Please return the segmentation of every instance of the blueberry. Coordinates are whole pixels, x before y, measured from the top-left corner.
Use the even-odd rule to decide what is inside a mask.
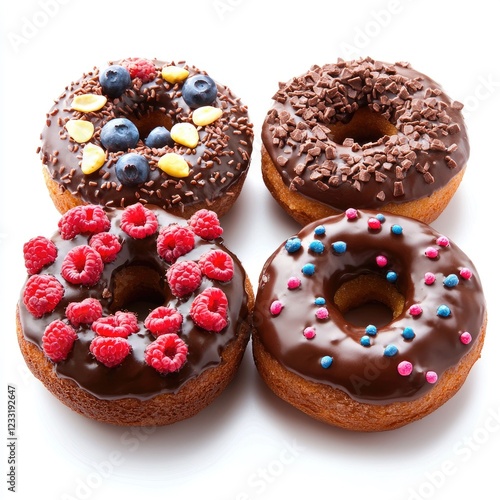
[[[139,139],[139,131],[133,122],[125,118],[117,118],[111,120],[104,125],[101,130],[101,143],[109,152],[125,151],[136,146]]]
[[[171,137],[169,130],[162,126],[158,126],[151,131],[145,140],[146,147],[155,148],[161,148],[168,145],[169,146],[174,147],[174,142]]]
[[[146,182],[148,179],[150,170],[148,162],[144,156],[136,153],[127,153],[119,158],[116,164],[116,174],[119,181],[126,186],[134,186]]]
[[[127,88],[131,87],[131,79],[129,71],[125,67],[117,65],[112,65],[107,68],[100,74],[99,81],[102,87],[104,94],[111,98],[116,98],[121,96]]]
[[[182,88],[182,95],[187,105],[191,108],[195,109],[204,106],[211,105],[215,100],[217,96],[217,86],[213,79],[205,75],[195,75],[186,80]]]

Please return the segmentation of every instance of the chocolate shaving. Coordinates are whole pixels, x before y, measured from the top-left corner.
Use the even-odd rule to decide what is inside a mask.
[[[348,204],[348,188],[364,193],[381,202],[391,196],[399,198],[405,195],[403,183],[413,183],[414,176],[422,176],[426,184],[445,183],[451,178],[449,172],[464,164],[464,147],[468,138],[458,136],[464,129],[459,111],[463,107],[459,102],[450,100],[430,79],[412,70],[408,63],[387,64],[365,58],[349,62],[339,60],[336,64],[314,65],[307,73],[282,84],[275,96],[278,105],[268,112],[263,129],[263,138],[267,149],[278,165],[283,168],[283,175],[293,178],[289,185],[314,198],[314,188],[321,192],[347,186],[341,195]],[[389,122],[395,131],[389,134],[385,128],[379,136],[364,138],[362,130],[343,136],[334,131],[337,123],[348,124],[359,109],[366,107]],[[337,196],[319,194],[318,199],[328,204]],[[306,167],[309,172],[306,183],[303,177]],[[283,151],[288,161],[283,165]],[[297,183],[297,177],[302,179],[302,183]],[[432,175],[428,170],[433,164]],[[382,188],[376,190],[374,183]],[[443,170],[440,165],[449,167]]]
[[[395,197],[399,197],[404,195],[404,191],[403,184],[401,181],[395,181],[393,187],[393,193]]]
[[[277,160],[278,165],[282,167],[285,166],[288,161],[288,158],[284,157],[285,156],[280,155]]]

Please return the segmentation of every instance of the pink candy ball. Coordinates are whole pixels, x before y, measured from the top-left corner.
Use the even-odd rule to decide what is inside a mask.
[[[424,274],[424,280],[425,284],[430,285],[434,283],[436,279],[435,275],[433,273],[429,272]]]
[[[370,229],[372,229],[377,230],[381,228],[381,221],[374,217],[370,217],[368,220],[368,225]]]
[[[281,312],[284,306],[283,303],[278,300],[274,300],[276,301],[273,301],[270,307],[270,311],[272,315],[279,315]]]
[[[423,310],[421,306],[419,304],[415,304],[411,306],[410,305],[409,314],[413,316],[417,316],[421,314],[422,314]]]
[[[384,267],[387,265],[388,261],[386,257],[382,255],[380,255],[376,257],[376,262],[379,267]]]
[[[326,319],[330,316],[329,315],[327,308],[323,307],[320,307],[316,312],[316,317],[319,319]]]
[[[427,257],[431,259],[433,259],[437,258],[439,254],[439,250],[437,248],[433,247],[428,247],[424,252]]]
[[[398,364],[397,370],[398,368],[398,373],[403,376],[408,376],[412,373],[413,369],[413,366],[411,362],[407,361],[403,361]]]
[[[358,214],[357,210],[353,208],[350,208],[346,210],[345,214],[347,218],[347,219],[352,220],[356,219],[358,215]]]
[[[438,377],[435,371],[428,371],[425,376],[428,383],[434,384],[437,381]]]
[[[470,333],[468,332],[464,332],[460,334],[460,341],[465,345],[467,345],[472,341],[472,337]]]
[[[316,333],[314,327],[306,327],[303,332],[304,337],[309,340],[314,338],[316,335]]]
[[[444,247],[448,247],[450,244],[450,243],[448,238],[444,236],[441,236],[437,238],[436,243],[440,246]]]
[[[290,277],[287,283],[288,289],[295,289],[299,287],[301,283],[301,281],[299,278],[295,277]]]
[[[459,273],[461,277],[467,280],[468,280],[472,277],[472,273],[473,274],[471,270],[467,268],[461,268]]]

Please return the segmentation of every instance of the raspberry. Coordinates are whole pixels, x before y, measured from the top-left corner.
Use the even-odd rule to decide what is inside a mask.
[[[142,239],[152,235],[155,233],[158,227],[158,222],[154,213],[150,210],[146,208],[140,203],[137,203],[126,208],[123,213],[120,227],[129,236],[136,239]]]
[[[188,253],[194,248],[195,242],[195,235],[191,229],[186,227],[183,227],[173,224],[161,229],[157,241],[157,250],[159,255],[168,263],[174,263],[177,259],[179,257]]]
[[[221,289],[215,288],[207,288],[194,299],[191,306],[190,313],[194,323],[205,330],[219,332],[227,326],[227,313],[228,301],[226,295]]]
[[[110,221],[102,207],[94,205],[81,205],[71,209],[63,215],[58,224],[62,238],[68,240],[73,238],[79,234],[93,234],[108,231],[110,227]]]
[[[189,224],[196,235],[206,240],[216,239],[222,235],[223,231],[216,213],[206,209],[202,209],[193,214],[189,221]]]
[[[176,309],[160,306],[152,311],[145,320],[145,326],[156,336],[171,333],[175,333],[180,329],[183,319],[182,315]]]
[[[109,263],[114,261],[118,253],[121,249],[122,245],[117,236],[113,234],[104,232],[93,235],[88,244],[98,252],[102,259],[103,263]]]
[[[61,268],[61,274],[70,284],[80,284],[90,286],[96,285],[101,276],[104,265],[99,253],[88,245],[77,246],[70,250],[64,259]]]
[[[184,341],[176,333],[168,333],[160,336],[145,349],[145,360],[147,364],[162,374],[166,374],[180,370],[187,360],[188,348]]]
[[[118,311],[114,314],[106,317],[102,317],[93,322],[91,328],[97,335],[105,337],[121,337],[126,338],[131,334],[139,331],[139,328],[135,314],[127,312]]]
[[[58,223],[59,230],[61,235],[63,239],[68,240],[74,238],[79,232],[79,222],[81,214],[80,211],[80,206],[71,209],[62,216]]]
[[[166,275],[168,283],[173,294],[177,297],[182,297],[191,293],[200,286],[202,278],[202,272],[196,262],[187,260],[187,261],[176,262],[167,271]]]
[[[95,337],[90,344],[90,351],[96,359],[107,367],[110,368],[114,367],[122,363],[122,362],[131,351],[131,347],[126,339],[119,337]]]
[[[139,78],[144,83],[150,82],[156,78],[157,74],[157,70],[154,64],[150,61],[145,59],[139,58],[129,58],[122,61],[122,66],[126,67],[129,72],[132,79]]]
[[[24,244],[23,249],[26,268],[29,274],[37,274],[47,265],[51,264],[55,261],[57,254],[57,247],[52,241],[42,236],[38,236],[29,240],[28,242]]]
[[[23,302],[28,310],[34,317],[38,318],[42,317],[45,313],[49,313],[54,310],[61,300],[64,294],[64,289],[60,282],[52,275],[44,274],[39,275],[34,275],[29,278],[26,284],[23,295]]]
[[[72,302],[68,304],[65,312],[67,317],[73,326],[77,327],[81,324],[91,324],[102,316],[102,307],[99,301],[94,298],[87,298],[80,302]]]
[[[225,282],[230,281],[234,274],[234,268],[233,259],[225,252],[221,250],[213,250],[202,255],[199,260],[199,265],[203,273],[207,278]]]
[[[54,362],[59,362],[66,359],[77,337],[77,335],[73,328],[60,320],[55,320],[47,326],[42,337],[42,347],[46,356]]]

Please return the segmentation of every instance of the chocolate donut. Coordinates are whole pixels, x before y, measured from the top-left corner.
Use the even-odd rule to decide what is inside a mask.
[[[319,220],[307,226],[280,246],[263,267],[256,299],[253,346],[257,367],[264,380],[277,395],[309,415],[330,424],[354,430],[375,431],[397,428],[423,417],[438,408],[458,391],[480,354],[486,329],[486,307],[479,276],[471,261],[454,243],[421,222],[402,216],[350,209],[343,214]]]
[[[241,263],[224,245],[221,238],[222,229],[214,212],[203,210],[194,214],[188,222],[153,207],[138,203],[121,210],[89,205],[74,207],[61,218],[58,232],[52,238],[36,237],[24,245],[24,254],[29,276],[22,291],[17,310],[17,328],[20,347],[29,368],[56,397],[78,413],[103,422],[132,426],[166,425],[192,416],[212,402],[224,389],[237,371],[250,335],[250,321],[253,305],[253,291]]]
[[[44,167],[43,172],[51,196],[58,210],[62,213],[79,204],[97,204],[109,207],[124,207],[138,202],[157,205],[173,214],[187,218],[200,208],[208,208],[222,216],[233,204],[240,192],[248,170],[252,150],[253,130],[246,108],[228,87],[218,84],[204,72],[188,64],[138,59],[126,59],[102,68],[95,68],[68,86],[47,114],[39,151]]]
[[[274,97],[274,105],[268,112],[262,128],[262,170],[265,183],[280,205],[301,224],[341,212],[351,207],[378,210],[412,217],[428,223],[438,217],[460,184],[469,155],[469,143],[461,111],[463,105],[447,96],[436,82],[411,68],[407,63],[389,64],[366,58],[361,60],[312,67],[308,72],[281,85]]]

